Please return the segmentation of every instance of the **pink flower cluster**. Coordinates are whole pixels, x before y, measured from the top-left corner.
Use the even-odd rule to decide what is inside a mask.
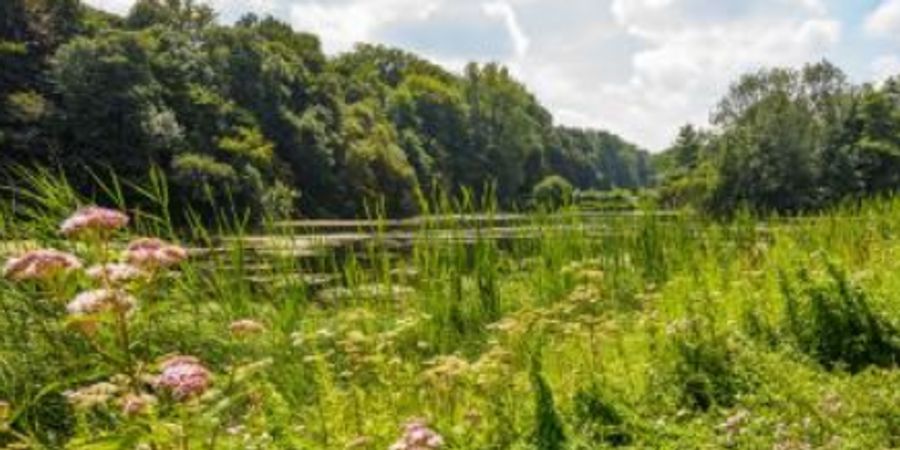
[[[390,447],[390,450],[429,450],[443,447],[444,442],[443,438],[433,430],[429,428],[424,420],[416,419],[407,423],[404,428],[404,435]]]
[[[200,362],[197,358],[190,356],[176,356],[168,359],[162,363],[162,371],[153,384],[158,387],[169,391],[175,399],[182,400],[201,395],[211,386],[211,373]]]
[[[135,307],[136,301],[133,297],[121,291],[110,289],[97,289],[99,290],[88,291],[77,295],[67,306],[67,311],[71,314],[77,316],[91,315],[106,312],[111,312],[128,313]]]
[[[68,237],[76,237],[81,236],[90,232],[111,232],[127,226],[129,220],[127,215],[118,211],[94,206],[90,206],[79,210],[67,219],[61,225],[60,230],[62,234]]]
[[[121,399],[122,412],[127,416],[134,416],[144,414],[150,406],[156,403],[156,398],[148,394],[137,394],[131,393]]]
[[[8,260],[4,267],[3,276],[14,281],[45,280],[50,279],[57,275],[82,268],[82,264],[79,259],[70,254],[50,249],[28,251],[19,257]]]
[[[156,238],[142,238],[134,241],[129,245],[126,251],[126,259],[129,263],[139,267],[146,268],[170,267],[179,263],[186,259],[188,255],[186,250],[179,246],[171,244]]]
[[[94,280],[114,284],[120,284],[148,277],[146,272],[139,268],[128,264],[116,263],[108,263],[110,264],[97,265],[90,267],[86,272],[87,276]]]

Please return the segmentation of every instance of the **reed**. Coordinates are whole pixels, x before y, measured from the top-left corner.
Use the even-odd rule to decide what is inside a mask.
[[[57,224],[80,206],[98,203],[128,212],[132,223],[112,236],[103,251],[114,257],[136,236],[157,236],[190,248],[190,259],[146,284],[130,286],[139,305],[127,318],[128,344],[102,330],[93,336],[73,327],[63,305],[93,282],[79,273],[50,286],[4,278],[0,287],[0,445],[53,448],[385,448],[427,435],[423,448],[482,449],[563,448],[891,448],[900,444],[897,355],[900,308],[900,201],[884,197],[801,218],[757,217],[743,210],[724,223],[687,213],[662,212],[647,206],[635,213],[591,214],[573,205],[511,214],[499,211],[490,189],[478,198],[472,192],[419,194],[425,216],[409,221],[388,220],[381,202],[371,203],[367,220],[339,230],[349,245],[310,221],[294,226],[268,218],[257,220],[222,204],[211,218],[189,210],[171,217],[165,179],[157,172],[145,186],[134,186],[111,175],[98,175],[93,198],[80,197],[53,170],[22,171],[19,184],[3,190],[0,221],[3,261],[30,248],[55,248],[89,256],[90,244],[63,239]],[[144,376],[160,372],[160,359],[172,354],[190,355],[203,362],[211,377],[210,390],[186,403],[170,398]],[[129,389],[157,397],[154,405],[138,414],[125,414],[118,393],[98,393],[87,406],[73,401],[73,392],[132,375]],[[123,190],[142,192],[140,205],[122,204]],[[131,363],[123,365],[104,356],[106,345]],[[255,332],[235,333],[236,323]]]

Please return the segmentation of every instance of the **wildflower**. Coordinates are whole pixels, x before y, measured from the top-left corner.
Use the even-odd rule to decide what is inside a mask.
[[[135,298],[121,291],[112,289],[99,289],[81,293],[74,298],[67,306],[67,311],[74,316],[80,316],[96,314],[104,312],[109,312],[128,313],[135,307],[136,303]]]
[[[94,206],[90,206],[77,211],[62,223],[60,229],[61,233],[68,237],[77,237],[89,232],[111,232],[126,226],[129,220],[127,215],[118,211]]]
[[[261,333],[265,330],[265,326],[260,322],[250,319],[242,319],[233,322],[229,325],[229,329],[232,335],[236,337],[242,337]]]
[[[121,388],[114,384],[107,382],[101,382],[72,391],[67,391],[63,394],[72,405],[77,409],[85,410],[105,405],[119,392]]]
[[[144,268],[148,268],[169,267],[178,264],[187,258],[187,251],[183,248],[177,245],[171,244],[156,238],[141,238],[130,243],[126,251],[126,258],[128,262],[136,266]]]
[[[57,275],[82,268],[82,264],[78,258],[70,254],[51,249],[43,249],[30,251],[18,257],[8,260],[4,267],[3,273],[4,277],[15,281],[44,280],[52,278]]]
[[[141,269],[129,264],[113,263],[93,266],[86,270],[86,274],[94,280],[108,282],[114,284],[121,284],[147,277],[148,274]]]
[[[404,435],[390,447],[390,450],[425,450],[441,448],[444,443],[443,438],[433,430],[429,428],[424,420],[416,419],[406,423]]]
[[[423,373],[423,378],[435,387],[439,389],[443,389],[451,387],[456,381],[461,379],[470,371],[471,366],[466,360],[455,355],[440,356],[429,362],[432,367]]]
[[[206,391],[211,383],[211,374],[200,362],[197,358],[190,356],[176,356],[168,359],[162,363],[162,371],[154,382],[155,386],[168,390],[176,400],[182,400],[200,395]]]
[[[127,416],[137,416],[145,413],[150,406],[156,403],[156,399],[154,396],[147,394],[127,394],[121,401],[122,413]]]

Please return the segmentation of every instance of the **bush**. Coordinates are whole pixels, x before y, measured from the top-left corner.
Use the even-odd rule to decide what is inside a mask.
[[[557,209],[571,201],[574,188],[571,183],[561,176],[556,175],[552,175],[545,178],[534,187],[532,192],[533,200],[536,206]]]
[[[638,209],[639,200],[632,192],[622,189],[617,189],[609,191],[602,191],[592,190],[575,192],[574,197],[574,201],[580,209],[585,210],[610,211],[632,211]]]
[[[845,368],[854,374],[870,366],[895,367],[900,359],[900,333],[894,325],[870,307],[867,293],[859,287],[852,284],[843,271],[830,264],[827,272],[829,279],[822,281],[811,280],[805,272],[800,275],[800,288],[794,288],[782,276],[782,288],[785,304],[785,325],[786,333],[804,353],[809,354],[827,369]]]
[[[674,351],[674,365],[670,373],[670,383],[678,389],[679,401],[683,407],[699,411],[707,411],[714,406],[729,407],[734,405],[738,394],[747,388],[747,381],[739,369],[736,352],[737,346],[733,345],[731,336],[715,333],[704,319],[693,318],[672,326],[675,330],[671,337]]]
[[[580,431],[588,437],[592,443],[603,443],[616,447],[632,444],[633,438],[621,413],[614,403],[605,398],[598,385],[592,384],[591,386],[578,390],[573,399],[575,420]]]

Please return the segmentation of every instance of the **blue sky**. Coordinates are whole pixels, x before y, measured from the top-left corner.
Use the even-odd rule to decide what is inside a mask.
[[[328,54],[349,50],[356,41],[379,42],[415,51],[457,71],[468,61],[498,61],[505,64],[542,100],[561,124],[609,129],[653,151],[665,148],[683,123],[707,124],[709,111],[736,77],[743,72],[769,66],[794,66],[827,58],[842,67],[855,82],[880,81],[890,74],[900,74],[900,0],[394,0],[207,0],[227,23],[248,11],[273,15],[302,30],[318,33]],[[90,4],[114,12],[125,13],[134,0],[84,0]]]

